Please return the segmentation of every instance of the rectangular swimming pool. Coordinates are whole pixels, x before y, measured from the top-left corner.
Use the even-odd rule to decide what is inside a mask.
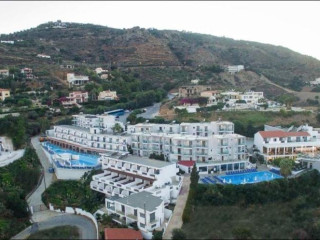
[[[44,142],[43,145],[44,149],[48,151],[52,156],[53,152],[55,154],[63,154],[67,153],[68,154],[80,156],[78,160],[71,160],[70,162],[72,167],[92,167],[92,168],[98,165],[99,164],[98,160],[100,156],[91,154],[80,153],[76,151],[68,149],[65,149],[53,144],[52,144],[48,142]]]
[[[219,176],[216,178],[219,178],[223,183],[230,184],[234,184],[236,185],[241,184],[256,183],[264,181],[270,181],[276,179],[283,178],[283,177],[277,174],[267,171],[262,171],[258,172],[252,172],[240,174],[230,175]]]

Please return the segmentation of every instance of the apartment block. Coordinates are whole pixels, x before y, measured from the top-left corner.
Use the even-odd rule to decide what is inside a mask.
[[[105,171],[102,174],[94,175],[90,185],[91,189],[104,193],[109,198],[114,196],[121,197],[125,197],[144,191],[149,192],[162,199],[165,205],[169,204],[171,202],[175,202],[181,188],[182,181],[182,177],[176,175],[178,171],[176,164],[168,162],[146,158],[129,155],[118,158],[111,157],[105,154],[101,154],[102,169]]]
[[[117,124],[124,127],[121,122],[116,121],[115,116],[104,114],[106,115],[92,115],[80,114],[78,115],[73,115],[73,119],[74,125],[62,125],[54,126],[52,130],[47,130],[46,134],[47,136],[47,140],[52,143],[62,147],[72,149],[80,152],[93,153],[109,153],[114,154],[118,153],[125,154],[127,153],[127,145],[131,143],[131,138],[126,134],[113,134],[112,128]]]

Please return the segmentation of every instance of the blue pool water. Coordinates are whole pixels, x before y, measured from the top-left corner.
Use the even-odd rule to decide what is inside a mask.
[[[44,142],[44,147],[48,152],[48,148],[57,154],[61,154],[66,153],[79,156],[79,160],[72,160],[71,163],[72,166],[93,167],[97,166],[99,164],[98,161],[99,156],[97,155],[90,154],[80,153],[76,151],[68,149],[65,149],[53,144],[46,142],[45,144]],[[49,151],[50,155],[51,154],[53,153]]]
[[[267,171],[262,171],[260,172],[253,172],[240,174],[230,175],[218,176],[219,179],[223,182],[229,184],[237,184],[235,185],[241,184],[256,183],[264,181],[268,181],[276,179],[283,178],[283,177],[277,174]]]

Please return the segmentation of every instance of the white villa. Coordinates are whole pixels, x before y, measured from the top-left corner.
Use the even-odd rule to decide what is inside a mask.
[[[89,77],[88,76],[76,75],[73,73],[68,73],[67,76],[67,80],[69,84],[69,86],[76,85],[76,86],[85,84],[86,83],[89,81]]]
[[[143,191],[123,198],[106,198],[106,206],[107,214],[114,216],[114,221],[123,224],[137,223],[137,225],[145,240],[146,239],[151,239],[153,230],[160,230],[164,228],[168,223],[169,218],[172,212],[164,207],[164,201],[160,198],[155,196],[149,192]]]
[[[261,131],[257,132],[254,136],[254,143],[266,160],[272,160],[276,158],[284,157],[294,159],[301,153],[315,153],[320,147],[320,137],[319,133],[310,126],[306,125],[303,125],[298,128],[292,127],[288,129],[284,129],[280,127],[265,126],[265,131]]]
[[[88,96],[88,92],[86,91],[76,91],[69,93],[69,96],[64,98],[62,98],[60,99],[63,106],[66,107],[67,107],[80,104],[81,103],[87,102],[89,97]]]

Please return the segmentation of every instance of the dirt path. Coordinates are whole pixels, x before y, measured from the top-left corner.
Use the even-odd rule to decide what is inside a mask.
[[[176,205],[174,209],[174,211],[168,226],[163,236],[163,239],[171,239],[172,234],[172,230],[176,228],[181,228],[183,223],[182,220],[182,216],[186,203],[189,192],[190,184],[190,176],[184,176],[183,182],[182,186],[181,191],[177,199]]]
[[[266,82],[271,85],[275,86],[289,93],[292,93],[296,94],[300,93],[293,90],[286,88],[275,83],[271,81],[262,75],[260,78],[262,80]]]

